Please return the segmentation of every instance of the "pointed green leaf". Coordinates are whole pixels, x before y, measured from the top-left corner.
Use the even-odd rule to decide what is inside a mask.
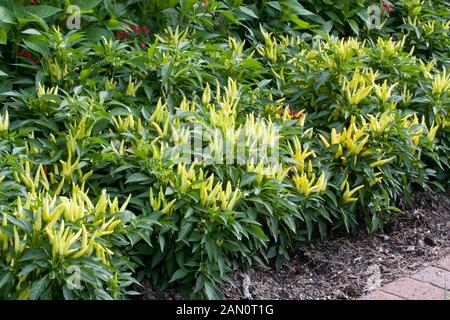
[[[7,34],[4,28],[0,27],[0,44],[6,44],[7,42]]]
[[[169,283],[171,283],[180,279],[184,278],[188,273],[188,271],[183,269],[178,269],[173,275],[170,280]]]
[[[27,6],[26,8],[27,12],[28,12],[41,18],[42,19],[44,19],[54,15],[61,11],[62,11],[62,9],[46,5],[34,5],[32,6]]]
[[[359,27],[356,21],[352,19],[349,19],[348,22],[353,31],[359,36]]]
[[[15,22],[15,18],[12,12],[6,8],[2,6],[0,6],[0,21],[5,22],[3,23],[14,24]]]

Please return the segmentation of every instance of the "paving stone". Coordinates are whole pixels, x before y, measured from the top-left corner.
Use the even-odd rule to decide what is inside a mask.
[[[435,266],[444,269],[448,271],[450,271],[450,255],[448,255],[448,256],[444,258],[433,264]]]
[[[445,296],[444,289],[440,288],[428,283],[419,281],[408,277],[405,277],[391,283],[381,288],[382,291],[396,295],[404,298],[410,300],[443,300]]]
[[[377,290],[377,291],[372,292],[360,298],[359,300],[406,300],[398,296],[385,292]]]
[[[430,283],[441,288],[446,289],[450,289],[450,271],[443,269],[435,267],[430,266],[415,274],[410,277],[412,278],[421,281]]]

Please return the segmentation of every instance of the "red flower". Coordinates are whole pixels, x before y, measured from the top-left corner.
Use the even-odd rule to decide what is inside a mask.
[[[140,46],[141,46],[142,49],[145,49],[147,47],[147,43],[146,42],[142,42]]]
[[[136,33],[140,33],[141,31],[141,26],[137,25],[136,27],[135,25],[135,31]]]
[[[393,7],[389,4],[383,1],[382,3],[382,7],[389,13],[395,12],[394,11]]]
[[[37,62],[33,57],[32,53],[31,53],[27,51],[23,51],[18,54],[18,55],[27,59],[33,64],[37,64]]]
[[[19,55],[20,56],[28,58],[31,58],[32,56],[32,54],[31,53],[26,51],[27,52],[22,51],[24,52],[20,52]]]
[[[150,29],[146,26],[143,26],[143,31],[145,34],[149,34],[150,33]]]
[[[116,40],[120,40],[122,37],[122,33],[120,32],[116,32],[116,36],[115,34]]]
[[[38,5],[39,4],[38,0],[31,0],[31,4],[34,5]]]

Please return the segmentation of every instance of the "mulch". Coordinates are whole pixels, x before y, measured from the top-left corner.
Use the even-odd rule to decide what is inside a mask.
[[[246,275],[239,273],[234,274],[235,286],[221,286],[226,299],[292,299],[299,300],[322,299],[355,299],[380,286],[416,272],[450,253],[450,195],[446,193],[415,192],[412,207],[403,207],[403,213],[396,214],[390,222],[385,225],[384,230],[373,237],[369,236],[366,229],[362,228],[352,233],[338,232],[330,234],[326,240],[317,239],[307,246],[299,246],[291,250],[290,259],[283,262],[281,269],[277,271],[273,266],[266,267],[256,266]],[[174,290],[162,292],[153,289],[146,280],[139,291],[143,294],[137,299],[181,299],[180,295]]]

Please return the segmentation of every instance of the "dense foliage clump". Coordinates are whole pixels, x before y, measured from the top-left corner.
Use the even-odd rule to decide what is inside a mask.
[[[16,1],[0,0],[0,237],[0,299],[99,299],[122,298],[135,294],[130,285],[147,278],[163,289],[173,285],[190,298],[220,298],[216,284],[230,281],[230,271],[273,260],[278,268],[292,245],[310,240],[314,235],[325,237],[330,229],[343,228],[350,231],[362,224],[373,234],[389,220],[400,198],[410,199],[413,188],[444,190],[449,187],[450,111],[450,88],[449,59],[450,5],[444,1],[236,1],[114,1],[82,0]],[[265,145],[266,157],[259,157],[257,146]],[[194,141],[197,134],[203,134],[199,145]]]

